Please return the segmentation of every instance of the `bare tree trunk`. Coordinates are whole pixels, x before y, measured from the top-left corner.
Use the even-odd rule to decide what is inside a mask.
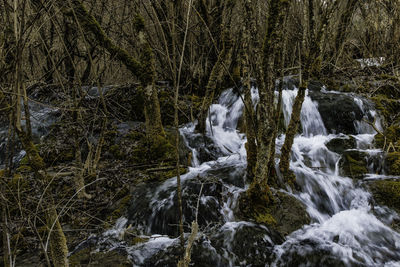
[[[140,61],[131,56],[128,52],[115,44],[105,33],[95,18],[91,15],[88,12],[80,0],[71,0],[72,10],[62,10],[67,15],[75,14],[82,28],[93,34],[95,43],[103,47],[115,58],[121,61],[132,74],[137,76],[142,86],[145,103],[145,109],[146,129],[147,133],[150,138],[161,135],[164,135],[164,131],[161,120],[161,116],[157,90],[155,86],[155,65],[153,53],[148,43],[145,39],[143,31],[144,26],[144,22],[142,18],[137,15],[135,23],[137,24],[139,31],[139,41],[141,48]]]
[[[67,257],[68,255],[68,249],[65,236],[60,223],[58,217],[53,198],[49,194],[49,201],[46,201],[46,214],[48,223],[49,231],[50,250],[52,257],[53,264],[58,267],[59,266],[69,266]],[[41,180],[43,184],[47,184],[50,180],[47,174],[44,162],[42,158],[39,154],[37,149],[27,134],[21,129],[16,129],[19,138],[27,154],[30,166],[35,173],[37,177]]]
[[[251,93],[251,70],[250,47],[255,45],[251,43],[251,38],[252,30],[254,22],[252,21],[254,12],[253,12],[250,0],[244,0],[244,7],[245,13],[244,20],[245,20],[243,28],[242,49],[242,61],[244,96],[244,105],[245,107],[244,112],[246,131],[247,142],[245,146],[247,154],[247,171],[246,176],[249,181],[253,181],[255,173],[255,169],[257,161],[256,127],[255,117]]]
[[[173,17],[169,19],[172,21],[171,29],[172,47],[172,69],[174,86],[175,90],[174,95],[174,116],[175,138],[175,152],[176,166],[177,188],[178,207],[179,213],[179,232],[180,244],[182,252],[182,257],[183,259],[184,247],[185,244],[184,239],[183,217],[182,196],[182,192],[180,172],[180,167],[179,144],[180,138],[178,109],[179,91],[181,71],[183,61],[185,46],[186,38],[186,34],[185,36],[182,49],[183,50],[180,58],[179,69],[177,69],[176,61],[177,55],[176,50],[177,40],[177,36],[176,25],[178,21],[177,15],[178,17],[177,11],[179,7],[179,1],[175,2],[170,1],[170,15]],[[189,13],[191,7],[189,5]],[[188,20],[187,22],[187,28],[188,26]]]
[[[276,76],[274,62],[277,49],[279,45],[280,36],[282,33],[279,26],[283,22],[285,14],[289,5],[289,1],[284,1],[272,0],[270,4],[267,25],[267,30],[263,47],[263,58],[262,65],[265,78],[265,85],[259,86],[259,92],[260,100],[258,105],[258,109],[257,158],[255,181],[254,182],[258,184],[259,190],[264,191],[266,190],[268,182],[270,153],[273,135],[276,128],[276,123],[274,115],[274,104],[275,80]]]
[[[308,84],[309,75],[312,57],[316,56],[317,52],[312,50],[315,49],[315,51],[320,44],[313,44],[315,41],[314,35],[315,29],[315,24],[313,0],[308,0],[308,33],[304,33],[303,48],[308,44],[309,48],[305,55],[305,63],[304,68],[302,72],[301,80],[297,95],[294,102],[290,121],[286,132],[285,141],[281,149],[281,155],[280,159],[279,168],[285,182],[292,187],[294,187],[296,178],[293,172],[291,172],[289,168],[290,164],[290,160],[291,150],[294,140],[295,135],[298,131],[298,128],[300,124],[301,109],[305,98],[306,91]]]

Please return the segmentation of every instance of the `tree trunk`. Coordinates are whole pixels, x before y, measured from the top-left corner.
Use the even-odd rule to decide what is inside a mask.
[[[348,0],[344,8],[344,11],[341,13],[338,25],[336,30],[336,34],[334,44],[334,49],[335,47],[334,54],[334,64],[336,65],[338,60],[341,55],[343,48],[344,43],[347,36],[349,25],[350,27],[352,17],[354,12],[356,8],[356,4],[360,1],[358,0]]]
[[[165,135],[162,124],[157,90],[155,86],[155,64],[152,50],[144,37],[144,33],[142,31],[144,27],[144,22],[142,18],[138,16],[135,19],[139,29],[139,42],[142,48],[140,56],[140,61],[131,56],[128,52],[115,44],[105,33],[95,18],[91,15],[88,12],[80,0],[71,0],[72,10],[62,10],[67,15],[73,15],[78,19],[81,27],[88,32],[93,33],[93,42],[105,48],[111,55],[113,57],[121,61],[132,74],[137,76],[142,85],[145,107],[146,130],[149,137],[152,138],[159,135]]]
[[[273,134],[276,128],[276,123],[274,115],[274,104],[275,84],[276,72],[274,64],[276,52],[278,48],[281,34],[280,27],[284,19],[285,14],[289,5],[289,1],[285,0],[272,0],[270,4],[267,25],[267,32],[264,40],[262,65],[265,78],[265,85],[259,85],[259,94],[260,100],[258,106],[258,124],[257,142],[258,146],[257,151],[256,177],[255,182],[264,187],[268,182],[270,153],[271,149],[271,143],[274,142],[273,138]]]
[[[60,266],[69,266],[67,257],[68,255],[68,248],[66,243],[66,239],[59,221],[53,198],[49,194],[49,201],[46,201],[46,207],[45,207],[49,231],[50,250],[52,258],[53,263],[56,267]],[[39,154],[37,149],[28,135],[21,129],[16,128],[16,131],[25,151],[29,161],[29,164],[32,169],[37,177],[41,180],[44,185],[50,182],[49,176],[47,175],[45,166],[44,162],[42,158]]]
[[[247,154],[247,171],[246,176],[249,181],[253,181],[255,175],[255,171],[257,159],[256,129],[256,119],[254,110],[253,105],[251,93],[251,76],[255,74],[251,71],[251,61],[250,57],[251,47],[255,45],[252,41],[253,28],[255,28],[254,23],[252,20],[253,16],[253,10],[250,0],[244,0],[244,7],[245,13],[242,40],[242,70],[244,94],[244,113],[245,123],[247,142],[245,146]]]
[[[222,49],[218,55],[218,59],[214,65],[211,72],[207,82],[205,95],[199,112],[198,119],[198,123],[196,127],[196,131],[204,134],[206,131],[206,123],[208,116],[209,109],[214,99],[217,88],[223,77],[224,71],[228,71],[232,61],[233,47],[231,38],[230,34],[231,22],[231,15],[234,4],[234,2],[224,1],[220,3],[223,7],[223,11],[221,12],[222,20],[220,27],[221,27],[220,38],[222,45]],[[214,41],[214,46],[218,45]],[[202,5],[205,5],[204,1]]]

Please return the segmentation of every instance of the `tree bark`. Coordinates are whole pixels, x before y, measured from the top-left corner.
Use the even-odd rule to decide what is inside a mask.
[[[264,39],[262,67],[265,78],[265,84],[259,85],[259,94],[260,100],[258,106],[258,114],[257,123],[258,127],[257,140],[257,159],[255,181],[260,187],[264,187],[268,184],[269,172],[268,163],[270,159],[271,143],[274,142],[273,137],[273,133],[276,127],[276,123],[274,115],[274,104],[275,84],[276,72],[274,64],[276,52],[279,45],[280,36],[282,33],[279,26],[283,22],[285,14],[289,5],[289,1],[285,0],[272,0],[270,3],[266,34]]]

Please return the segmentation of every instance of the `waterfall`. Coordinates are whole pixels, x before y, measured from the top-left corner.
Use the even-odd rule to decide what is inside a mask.
[[[319,266],[317,265],[394,266],[400,263],[400,235],[387,225],[394,218],[399,218],[395,212],[384,207],[376,206],[373,211],[371,204],[371,194],[362,186],[350,178],[340,175],[339,166],[341,155],[329,149],[327,144],[334,139],[354,138],[355,146],[352,150],[361,151],[372,157],[381,152],[370,148],[374,136],[370,126],[358,121],[357,134],[347,135],[340,133],[329,133],[318,108],[321,103],[314,101],[307,91],[301,112],[302,133],[294,138],[290,168],[294,171],[300,190],[293,193],[287,191],[305,205],[313,222],[290,234],[284,240],[265,226],[243,220],[236,216],[238,196],[249,187],[244,180],[246,163],[246,136],[236,129],[244,107],[241,97],[231,88],[221,94],[218,102],[210,107],[205,137],[194,132],[195,124],[189,124],[181,128],[181,133],[187,145],[192,151],[193,162],[189,172],[181,176],[184,206],[185,232],[190,232],[189,224],[198,216],[200,231],[198,244],[192,255],[192,260],[205,266],[245,266],[251,264],[255,266],[266,265],[273,258],[272,266]],[[146,266],[174,266],[173,254],[180,241],[170,236],[177,236],[176,177],[157,185],[139,187],[134,193],[127,220],[122,220],[126,225],[130,224],[150,241],[130,246],[123,245],[135,264]],[[293,103],[297,93],[297,89],[282,91],[282,111],[286,128],[289,123]],[[378,113],[361,98],[355,98],[354,103],[360,108],[367,119],[375,119]],[[283,143],[284,133],[275,140],[278,153]],[[252,88],[253,104],[258,102],[257,90]],[[379,130],[381,122],[378,118],[375,122]],[[370,170],[374,172],[377,167],[372,164]],[[322,90],[321,94],[333,93]],[[111,243],[110,248],[115,248],[115,243]],[[367,179],[377,177],[370,174]]]

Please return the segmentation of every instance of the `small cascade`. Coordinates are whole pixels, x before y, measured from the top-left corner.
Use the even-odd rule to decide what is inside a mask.
[[[314,223],[289,235],[283,244],[275,247],[275,260],[272,266],[283,266],[294,265],[307,262],[307,266],[328,265],[373,266],[389,264],[400,264],[400,235],[387,226],[393,218],[398,216],[391,211],[379,208],[375,208],[381,212],[378,219],[372,210],[370,193],[366,191],[351,179],[340,175],[339,166],[341,155],[329,150],[326,144],[335,139],[344,137],[339,134],[328,134],[322,130],[318,136],[307,136],[303,127],[303,135],[296,136],[292,149],[292,156],[291,169],[295,172],[298,184],[301,188],[300,192],[296,193],[296,197],[304,203]],[[374,127],[362,120],[374,121],[376,129],[381,129],[381,120],[366,100],[354,96],[354,101],[363,114],[362,119],[353,122],[358,133],[350,136],[355,139],[355,146],[347,151],[354,151],[365,153],[369,167],[368,171],[373,172],[378,170],[382,171],[382,166],[376,166],[382,163],[382,151],[372,148],[372,143],[375,133]],[[303,115],[300,122],[304,123]],[[303,108],[307,105],[305,100]],[[277,145],[283,143],[278,141]]]
[[[194,132],[195,124],[189,124],[179,129],[187,145],[192,151],[192,166],[186,174],[181,176],[185,233],[190,233],[190,223],[198,217],[200,232],[192,252],[192,262],[197,266],[267,266],[272,260],[272,266],[390,266],[400,265],[400,235],[388,226],[398,215],[389,208],[371,205],[372,195],[362,186],[364,177],[352,178],[345,175],[341,167],[345,153],[357,153],[363,156],[371,174],[365,176],[365,180],[385,178],[382,167],[378,163],[383,152],[372,148],[374,129],[367,123],[363,125],[363,119],[374,122],[376,128],[380,129],[381,123],[377,114],[367,100],[347,94],[322,90],[318,92],[307,91],[301,113],[302,132],[295,137],[292,149],[291,168],[296,175],[299,191],[287,192],[305,205],[312,222],[282,239],[280,234],[262,225],[239,219],[237,203],[239,195],[247,189],[248,185],[244,179],[246,166],[245,136],[236,129],[244,107],[241,97],[231,88],[221,94],[218,102],[210,107],[206,137]],[[119,225],[105,239],[120,239],[119,243],[101,244],[109,249],[123,248],[136,266],[174,266],[179,244],[177,227],[178,217],[176,190],[176,177],[159,184],[139,186],[133,194],[133,199],[126,219],[119,221],[120,225],[131,225],[146,242],[130,245],[121,238]],[[286,128],[289,123],[293,103],[298,90],[282,90],[282,109]],[[332,111],[326,114],[320,111],[332,109],[332,102],[340,99],[349,110],[336,114]],[[276,148],[278,153],[286,137],[282,134],[276,139]],[[252,87],[253,104],[258,102],[258,91]],[[329,120],[333,115],[337,117],[334,126]]]
[[[306,90],[306,95],[302,106],[301,113],[301,121],[302,131],[303,135],[308,137],[321,134],[325,135],[327,132],[317,107],[318,104],[311,99],[308,94],[308,90]],[[282,90],[282,109],[284,117],[285,127],[287,128],[289,124],[292,111],[292,107],[298,92],[298,89],[293,90]]]

